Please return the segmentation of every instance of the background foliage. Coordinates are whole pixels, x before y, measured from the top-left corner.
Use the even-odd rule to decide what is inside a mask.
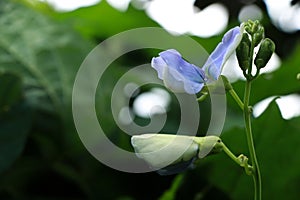
[[[71,109],[71,93],[75,75],[82,61],[92,48],[107,37],[128,29],[147,26],[158,26],[144,12],[131,7],[124,13],[111,8],[105,1],[97,5],[65,13],[57,13],[44,4],[32,4],[32,1],[0,1],[0,199],[159,199],[163,200],[176,199],[252,199],[252,182],[239,167],[222,154],[209,157],[200,162],[195,170],[191,170],[179,175],[162,177],[155,173],[139,174],[128,174],[108,168],[93,158],[85,149],[79,139],[73,124]],[[254,120],[253,124],[258,157],[261,167],[263,183],[263,199],[299,199],[300,171],[300,161],[298,157],[300,153],[300,117],[289,120],[283,120],[275,102],[273,101],[263,115]],[[264,22],[267,35],[277,42],[277,53],[282,57],[282,66],[273,73],[261,76],[254,84],[251,99],[252,105],[269,96],[300,93],[300,82],[296,80],[296,74],[300,72],[300,47],[298,33],[291,35],[285,34],[273,27],[266,15]],[[241,113],[230,97],[228,97],[228,115],[224,132],[221,136],[225,142],[236,154],[247,153],[242,122],[240,121]],[[110,106],[105,106],[110,100],[110,92],[113,87],[111,79],[108,78],[99,98],[100,111],[108,115],[102,122],[117,145],[129,147],[129,137],[125,137],[115,124],[110,113]],[[117,77],[130,68],[131,63],[143,63],[155,55],[151,50],[145,53],[129,55],[112,67],[111,72]],[[221,35],[206,39],[194,38],[210,52],[220,40]],[[231,15],[231,24],[238,24],[234,11],[239,9],[239,3],[234,8],[230,3]],[[243,81],[238,81],[233,85],[241,97],[243,93]],[[285,42],[292,39],[294,44],[289,51],[285,51]],[[177,121],[171,118],[169,128],[176,125]],[[262,2],[256,3],[263,8]]]

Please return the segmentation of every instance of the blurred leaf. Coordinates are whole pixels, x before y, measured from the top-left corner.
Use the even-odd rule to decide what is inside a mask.
[[[86,195],[90,194],[90,189],[89,187],[83,179],[80,173],[79,173],[73,168],[63,163],[54,163],[53,167],[54,171],[63,176],[66,180],[70,180],[70,182],[72,182],[76,183],[77,187],[78,185],[80,189],[85,192]]]
[[[276,103],[272,102],[265,113],[257,119],[253,120],[253,129],[256,149],[262,175],[263,187],[263,199],[282,199],[295,200],[299,198],[300,193],[297,188],[300,181],[300,173],[299,169],[300,161],[297,156],[300,152],[300,148],[299,144],[300,140],[299,134],[300,130],[300,118],[296,118],[288,121],[282,119],[281,115]],[[241,168],[234,163],[227,157],[223,154],[211,159],[211,170],[207,176],[209,180],[229,194],[234,199],[253,199],[253,187],[252,178],[246,175]],[[246,148],[246,140],[244,130],[239,128],[236,128],[223,134],[222,137],[225,142],[236,155],[243,153],[248,154]]]
[[[16,162],[13,168],[8,169],[8,170],[1,174],[0,185],[1,188],[0,193],[0,198],[3,199],[24,199],[23,192],[24,194],[24,185],[25,187],[29,185],[30,181],[40,174],[40,173],[42,166],[40,161],[29,157],[24,157],[24,156],[19,159]]]
[[[0,75],[0,140],[0,172],[7,169],[20,155],[24,147],[29,130],[31,126],[32,120],[32,113],[30,108],[25,101],[21,102],[22,90],[22,83],[20,77],[12,73],[5,72],[1,72]]]
[[[20,155],[25,145],[26,139],[30,129],[32,121],[32,112],[30,108],[26,102],[23,102],[13,107],[7,112],[3,113],[0,117],[0,173],[7,169]]]
[[[62,122],[65,133],[61,137],[65,137],[65,142],[74,144],[74,140],[78,141],[72,120],[71,109],[71,96],[74,79],[78,69],[91,48],[91,43],[84,40],[68,26],[55,22],[40,14],[27,8],[20,4],[7,1],[0,1],[0,27],[5,27],[0,29],[0,68],[10,71],[13,71],[21,75],[25,86],[25,96],[30,104],[36,109],[40,109],[58,116]],[[73,150],[76,148],[69,148]]]
[[[65,13],[51,13],[54,17],[63,21],[73,24],[77,30],[87,37],[92,38],[104,38],[109,37],[120,32],[131,29],[141,27],[148,27],[157,26],[157,24],[148,17],[144,11],[136,9],[130,6],[126,12],[122,12],[117,10],[109,5],[106,1],[101,1],[100,3],[93,6],[78,9],[74,11]]]
[[[66,27],[53,22],[45,17],[22,6],[13,3],[1,2],[0,13],[1,13],[0,26],[6,28],[0,30],[0,61],[1,67],[10,70],[14,70],[23,75],[26,86],[32,89],[43,91],[51,100],[57,109],[61,109],[63,105],[70,101],[70,97],[73,80],[78,68],[89,50],[90,46],[87,42],[82,40],[79,36],[75,34]]]
[[[176,196],[176,193],[181,184],[184,177],[184,174],[181,174],[177,175],[173,181],[172,186],[166,191],[164,193],[159,199],[160,200],[174,200]]]
[[[6,72],[0,72],[0,114],[10,109],[11,106],[15,104],[19,101],[21,100],[22,92],[22,85],[21,78],[15,74]]]

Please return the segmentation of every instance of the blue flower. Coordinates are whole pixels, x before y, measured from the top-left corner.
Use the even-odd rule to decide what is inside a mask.
[[[204,65],[203,69],[205,70],[207,74],[215,80],[218,80],[222,70],[225,63],[229,57],[235,50],[241,41],[243,32],[244,30],[244,26],[242,23],[241,27],[237,27],[233,28],[226,33],[225,34],[222,39],[222,40],[211,54]]]
[[[205,72],[200,68],[194,65],[189,63],[182,58],[179,52],[173,49],[172,49],[161,52],[158,57],[152,59],[152,67],[156,69],[158,73],[158,77],[164,81],[165,86],[175,92],[185,92],[189,94],[194,94],[200,91],[204,85],[205,79]]]
[[[152,67],[158,72],[158,77],[163,80],[165,86],[174,92],[184,92],[190,94],[195,94],[199,92],[203,88],[204,84],[211,80],[218,80],[224,65],[229,56],[233,53],[239,44],[241,40],[244,29],[243,23],[240,27],[236,27],[228,31],[224,36],[222,40],[208,58],[202,69],[184,60],[179,52],[173,49],[170,49],[159,53],[159,57],[154,57],[151,63]]]

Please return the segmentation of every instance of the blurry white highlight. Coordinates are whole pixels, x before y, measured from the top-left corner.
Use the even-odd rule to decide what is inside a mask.
[[[170,94],[166,91],[162,89],[158,88],[154,88],[147,92],[143,93],[136,98],[133,104],[133,110],[135,114],[139,116],[144,118],[148,118],[156,114],[162,114],[166,113],[167,110],[171,100],[171,98]]]
[[[222,4],[216,3],[210,5],[203,10],[200,10],[193,5],[196,0],[153,0],[149,2],[142,0],[138,1],[133,1],[133,4],[145,9],[147,14],[154,20],[158,22],[161,26],[170,32],[176,34],[184,34],[186,33],[201,37],[210,37],[222,33],[227,27],[229,16],[228,10]],[[71,11],[81,7],[90,6],[102,1],[100,0],[79,0],[75,1],[71,0],[39,0],[42,1],[47,2],[57,10],[62,11]],[[106,0],[110,5],[116,9],[123,12],[127,10],[131,0]],[[137,2],[141,1],[140,4]]]
[[[262,74],[265,74],[270,73],[278,69],[281,65],[281,60],[277,54],[275,53],[273,53],[273,54],[266,66],[260,70],[261,75]]]
[[[208,37],[222,33],[226,28],[228,23],[229,15],[228,10],[221,4],[216,3],[209,6],[203,10],[195,14],[194,15],[192,20],[190,29],[188,32],[194,35],[201,37]]]
[[[126,11],[128,7],[131,0],[106,0],[111,6],[118,10],[122,11]]]
[[[226,7],[221,4],[213,4],[201,11],[193,5],[196,0],[184,0],[186,1],[178,0],[152,0],[146,9],[146,11],[151,18],[159,23],[163,27],[167,30],[175,34],[179,34],[190,33],[190,34],[202,37],[208,37],[219,34],[226,28],[228,21],[229,16]]]
[[[290,94],[292,95],[281,96],[277,99],[275,100],[277,104],[278,105],[283,118],[285,119],[289,119],[300,116],[300,95],[296,94]],[[254,105],[253,109],[253,113],[254,117],[259,117],[266,109],[270,103],[274,98],[277,98],[274,96],[272,96],[261,101],[255,105]]]
[[[272,20],[275,25],[280,28],[284,31],[289,32],[294,32],[298,30],[300,30],[300,6],[298,5],[291,6],[291,0],[264,0],[265,3],[267,7],[268,13]]]
[[[102,0],[75,0],[77,1],[71,0],[40,0],[40,1],[49,3],[55,9],[59,11],[71,11],[79,8],[84,7],[90,6],[100,2]]]

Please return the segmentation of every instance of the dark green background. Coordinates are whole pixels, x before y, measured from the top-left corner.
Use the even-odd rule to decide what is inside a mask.
[[[104,1],[97,5],[65,13],[57,13],[44,4],[30,4],[34,1],[13,1],[1,0],[0,5],[0,199],[116,199],[120,200],[143,199],[253,199],[253,185],[251,177],[246,176],[242,169],[237,166],[222,153],[201,160],[194,170],[190,170],[177,176],[160,176],[156,173],[132,174],[117,171],[102,164],[92,157],[83,146],[74,127],[71,110],[71,95],[74,78],[81,63],[90,50],[103,40],[122,31],[138,27],[159,26],[143,12],[130,6],[127,12],[120,12],[112,8]],[[263,115],[253,121],[254,137],[263,180],[263,199],[277,199],[298,200],[300,196],[299,188],[300,184],[300,117],[289,120],[283,119],[275,102],[272,102]],[[263,3],[259,1],[255,3],[264,10],[264,24],[267,36],[276,42],[276,51],[282,60],[282,66],[270,74],[260,76],[254,84],[251,99],[252,105],[269,96],[284,95],[300,92],[300,81],[296,81],[296,74],[300,72],[300,52],[299,33],[287,34],[276,29],[270,22]],[[228,110],[225,128],[222,137],[226,144],[237,154],[243,153],[248,155],[246,144],[241,111],[228,95]],[[99,116],[106,115],[101,124],[113,141],[124,148],[131,149],[129,142],[130,138],[117,127],[110,112],[110,98],[113,80],[107,77],[103,79],[106,87],[99,92]],[[110,72],[117,78],[134,64],[145,63],[158,54],[156,50],[142,52],[137,52],[129,54],[113,65]],[[230,27],[237,25],[237,13],[243,4],[232,1],[223,1],[230,10]],[[210,52],[211,52],[223,36],[216,36],[206,39],[193,37]],[[166,130],[177,129],[179,112],[171,117]],[[243,95],[244,82],[238,81],[233,85],[239,95]],[[197,5],[202,8],[215,1],[197,2]],[[200,108],[208,110],[209,102],[204,102]],[[198,132],[206,130],[204,125]],[[148,123],[141,119],[138,123]]]

